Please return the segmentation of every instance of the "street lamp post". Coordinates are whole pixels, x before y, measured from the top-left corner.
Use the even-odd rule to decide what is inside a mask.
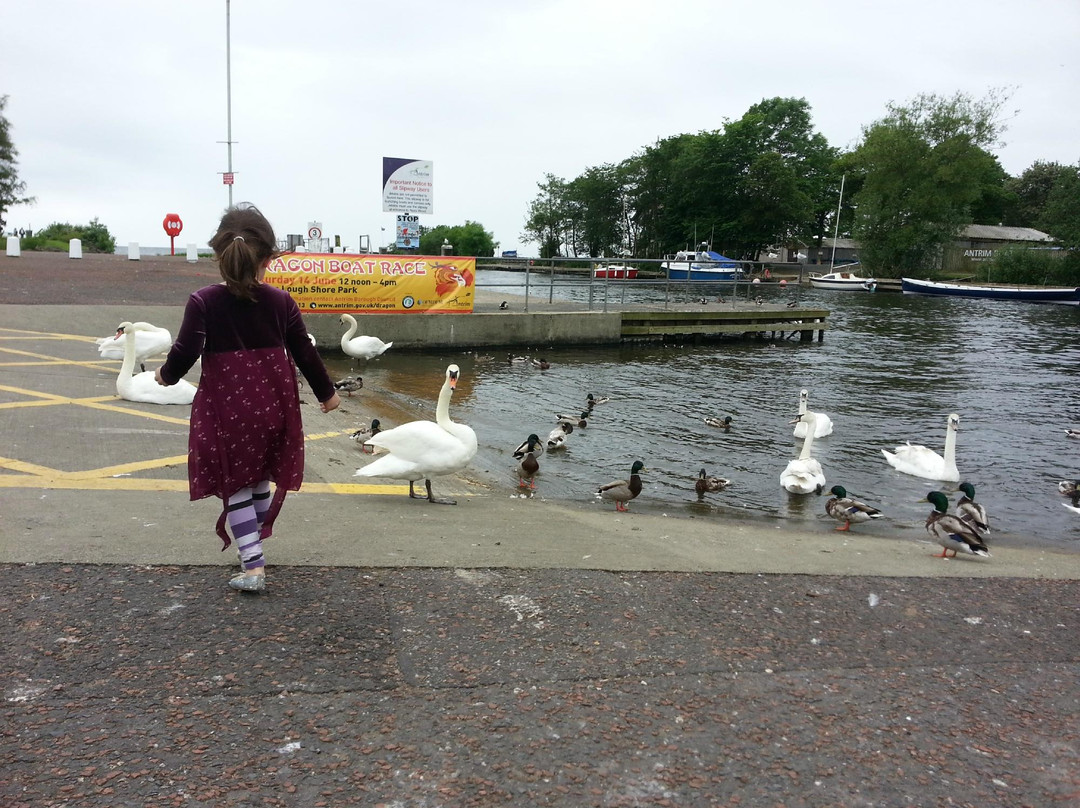
[[[225,142],[227,146],[227,173],[225,177],[225,183],[228,188],[228,205],[230,209],[233,205],[233,186],[234,176],[232,158],[232,145],[233,147],[231,120],[231,15],[230,10],[231,0],[226,0],[226,61],[227,95],[227,138]]]

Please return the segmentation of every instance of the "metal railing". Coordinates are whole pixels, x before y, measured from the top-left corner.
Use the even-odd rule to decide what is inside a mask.
[[[524,310],[529,311],[530,302],[546,296],[548,305],[554,302],[557,290],[567,291],[558,299],[586,306],[589,311],[597,309],[607,312],[609,304],[626,306],[628,293],[632,304],[662,305],[666,309],[673,304],[720,302],[735,306],[739,301],[750,302],[760,297],[762,290],[777,288],[777,284],[762,284],[768,279],[765,263],[737,261],[739,276],[732,280],[694,278],[691,271],[686,271],[686,278],[671,278],[671,259],[634,259],[628,262],[594,262],[565,258],[528,259],[502,258],[477,258],[477,270],[495,270],[522,275],[521,280],[501,282],[477,282],[476,289],[508,289],[524,296]],[[632,279],[616,279],[608,276],[596,277],[596,270],[610,265],[635,269],[638,276]],[[726,271],[731,265],[723,262],[693,261],[695,268],[717,267]],[[649,289],[662,290],[662,300],[658,300],[659,295],[647,299]]]

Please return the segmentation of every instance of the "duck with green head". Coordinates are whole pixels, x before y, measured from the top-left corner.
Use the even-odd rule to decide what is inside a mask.
[[[629,479],[614,481],[601,486],[596,490],[596,496],[601,499],[615,502],[617,511],[624,512],[629,510],[628,503],[642,492],[642,482],[638,473],[645,470],[644,462],[638,460],[633,463]]]
[[[539,464],[537,458],[544,450],[543,444],[536,434],[530,434],[526,440],[513,452],[513,457],[519,461],[518,465],[519,487],[527,487],[536,490],[535,477],[539,470]]]
[[[990,557],[989,550],[978,532],[959,517],[948,513],[949,500],[945,494],[939,491],[933,491],[927,495],[926,500],[933,504],[934,509],[928,517],[925,524],[927,533],[944,548],[940,558],[948,558],[948,551],[953,550],[953,558],[959,551],[983,557]]]
[[[990,534],[989,518],[982,504],[975,502],[975,490],[973,485],[967,482],[963,482],[957,487],[964,494],[957,503],[954,512],[963,521],[976,530],[979,535],[984,538]]]
[[[845,488],[836,484],[829,492],[833,495],[825,504],[826,513],[831,517],[841,522],[841,526],[834,529],[840,531],[849,531],[852,524],[857,524],[880,518],[884,515],[881,511],[849,496]]]

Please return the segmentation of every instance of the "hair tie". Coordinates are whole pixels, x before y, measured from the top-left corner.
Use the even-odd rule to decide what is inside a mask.
[[[238,240],[241,241],[245,241],[244,237],[239,235],[234,237],[234,242]]]

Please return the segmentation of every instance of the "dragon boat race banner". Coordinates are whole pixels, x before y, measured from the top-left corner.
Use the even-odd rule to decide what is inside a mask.
[[[472,313],[475,289],[475,257],[313,254],[284,254],[271,262],[265,276],[265,282],[289,292],[302,311],[337,313]]]

